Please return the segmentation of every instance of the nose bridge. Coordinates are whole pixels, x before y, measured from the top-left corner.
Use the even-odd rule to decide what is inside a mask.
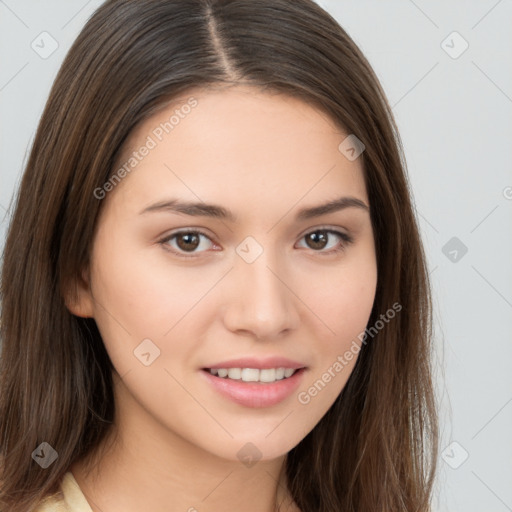
[[[287,279],[283,259],[275,250],[258,242],[253,237],[247,237],[236,249],[237,254],[233,278],[236,280],[236,292],[231,298],[227,320],[231,329],[252,331],[257,337],[269,337],[276,336],[283,330],[296,327],[297,315],[295,308],[294,295],[285,283]]]

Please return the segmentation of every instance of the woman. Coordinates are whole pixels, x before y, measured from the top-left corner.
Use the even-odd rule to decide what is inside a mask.
[[[21,511],[216,511],[429,511],[437,451],[437,419],[431,377],[430,293],[425,259],[414,214],[398,132],[378,79],[356,45],[334,19],[310,0],[108,0],[90,19],[65,58],[40,122],[7,237],[2,272],[2,336],[0,430],[2,464],[0,510]]]

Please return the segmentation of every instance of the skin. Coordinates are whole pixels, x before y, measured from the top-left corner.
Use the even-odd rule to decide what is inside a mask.
[[[145,121],[132,133],[120,162],[145,143],[155,128],[193,95],[199,104],[105,197],[89,265],[79,286],[78,301],[66,305],[75,316],[94,317],[116,371],[114,376],[116,443],[95,462],[93,473],[87,474],[80,460],[70,468],[95,512],[150,510],[156,512],[239,510],[246,512],[272,512],[284,500],[281,510],[299,511],[288,495],[283,469],[286,454],[316,426],[343,388],[357,360],[356,356],[307,404],[299,403],[297,395],[318,380],[366,327],[375,297],[377,272],[373,232],[368,210],[352,207],[298,222],[294,215],[301,208],[322,204],[342,196],[354,196],[369,206],[360,157],[350,162],[337,148],[347,135],[321,110],[292,97],[265,92],[246,86],[194,90]],[[200,368],[235,357],[280,355],[302,362],[307,368],[297,392],[271,408],[247,408],[222,397],[202,377]],[[232,210],[237,222],[165,211],[139,214],[147,206],[169,198],[214,203]],[[160,355],[147,367],[134,354],[134,350],[147,337],[160,349]],[[247,236],[252,236],[264,251],[249,264],[235,250]],[[336,254],[331,251],[346,244],[338,235],[328,234],[323,246],[306,235],[324,228],[352,235],[354,241]],[[249,468],[240,461],[236,453],[249,441],[261,451],[261,459]],[[207,234],[196,241],[176,238],[160,244],[162,239],[183,228],[199,229]]]

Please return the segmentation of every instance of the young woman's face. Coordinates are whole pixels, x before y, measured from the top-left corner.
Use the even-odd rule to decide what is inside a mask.
[[[94,193],[105,202],[94,243],[88,277],[90,289],[84,288],[74,313],[95,319],[114,366],[118,396],[123,396],[122,412],[137,414],[169,439],[180,440],[225,459],[270,459],[283,455],[299,443],[329,409],[344,386],[356,362],[361,333],[365,330],[374,301],[377,279],[375,248],[361,158],[349,158],[338,148],[348,135],[318,110],[289,96],[271,95],[245,86],[222,90],[203,90],[186,95],[144,122],[133,133],[116,169],[117,179]],[[353,198],[343,207],[309,211],[342,198]],[[300,369],[292,377],[266,383],[284,375],[281,368]],[[211,375],[210,368],[227,368],[228,378]]]

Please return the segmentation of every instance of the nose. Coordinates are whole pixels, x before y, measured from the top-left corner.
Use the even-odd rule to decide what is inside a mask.
[[[231,286],[227,300],[224,318],[225,327],[233,332],[249,334],[258,339],[271,339],[276,338],[286,331],[294,330],[298,327],[300,318],[298,308],[300,301],[291,281],[291,273],[284,270],[284,265],[278,263],[276,258],[271,257],[270,251],[265,250],[254,262],[249,263],[238,257],[230,277]]]

